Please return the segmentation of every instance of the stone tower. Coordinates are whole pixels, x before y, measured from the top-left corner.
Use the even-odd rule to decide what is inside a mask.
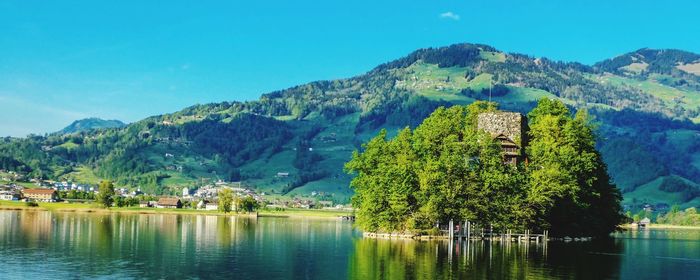
[[[477,127],[489,133],[495,138],[499,140],[504,153],[504,162],[510,164],[515,164],[519,162],[524,158],[522,148],[527,145],[527,121],[526,117],[519,113],[515,112],[490,112],[478,114]]]

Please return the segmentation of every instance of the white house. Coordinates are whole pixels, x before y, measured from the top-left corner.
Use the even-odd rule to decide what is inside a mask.
[[[19,200],[20,196],[14,192],[12,191],[0,191],[0,200]]]
[[[638,224],[639,227],[648,227],[646,226],[650,225],[651,221],[650,219],[645,217],[645,218],[641,220]]]

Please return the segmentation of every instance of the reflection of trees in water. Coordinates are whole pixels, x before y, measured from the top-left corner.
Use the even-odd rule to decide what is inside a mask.
[[[94,229],[94,235],[91,235],[92,239],[92,244],[95,254],[103,254],[107,256],[111,256],[113,239],[114,237],[113,231],[114,231],[113,223],[115,218],[110,215],[98,215],[100,216],[95,218],[92,224]]]
[[[331,279],[346,278],[345,270],[352,247],[352,224],[340,220],[271,218],[259,218],[240,216],[221,216],[109,213],[80,213],[46,212],[29,213],[20,211],[0,212],[0,222],[8,227],[0,227],[0,248],[30,248],[35,250],[11,250],[13,255],[5,255],[7,259],[26,259],[29,263],[37,260],[32,257],[38,254],[42,256],[40,270],[47,268],[61,273],[58,278],[68,278],[72,275],[87,278],[130,278],[183,279],[197,277],[225,277],[249,279],[278,279],[301,278]]]
[[[547,264],[560,275],[577,275],[577,278],[588,279],[604,279],[619,278],[621,259],[619,255],[623,251],[624,247],[622,243],[610,238],[600,239],[590,242],[572,242],[568,243],[556,242],[550,242],[547,257]]]
[[[547,244],[474,241],[470,242],[459,241],[451,244],[445,241],[425,242],[405,240],[359,239],[354,241],[354,249],[350,259],[348,271],[351,279],[524,279],[562,277],[601,279],[616,277],[619,273],[619,257],[611,255],[623,251],[621,246],[609,240],[601,240],[593,242],[569,243],[551,242]],[[601,254],[595,252],[606,252]]]
[[[552,278],[617,278],[620,274],[621,251],[633,249],[632,255],[659,255],[659,251],[681,251],[695,257],[698,251],[682,250],[678,246],[697,248],[696,242],[669,242],[649,247],[645,240],[626,239],[563,243],[551,242],[545,247],[533,244],[474,242],[456,242],[450,247],[448,242],[421,242],[410,240],[353,239],[350,223],[334,220],[325,220],[215,216],[110,213],[68,213],[37,211],[0,212],[0,248],[31,248],[47,257],[46,263],[60,264],[60,269],[88,278],[107,276],[118,278],[183,278],[213,275],[262,279],[276,278],[359,279],[391,279]],[[653,239],[655,233],[651,232],[629,232]],[[650,272],[663,271],[660,264]]]

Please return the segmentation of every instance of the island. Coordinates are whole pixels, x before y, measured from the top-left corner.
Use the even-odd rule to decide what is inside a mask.
[[[617,229],[625,219],[620,205],[621,195],[609,177],[606,166],[595,146],[597,137],[594,126],[585,110],[578,110],[574,115],[562,101],[544,98],[525,117],[517,113],[499,111],[496,103],[479,101],[466,106],[440,107],[414,129],[407,127],[391,138],[386,130],[362,145],[364,150],[355,152],[344,169],[355,176],[350,185],[356,191],[351,203],[356,210],[356,223],[364,232],[396,234],[414,236],[461,232],[467,227],[492,233],[533,232],[547,233],[553,237],[591,237],[606,236]],[[461,231],[454,225],[463,225]]]

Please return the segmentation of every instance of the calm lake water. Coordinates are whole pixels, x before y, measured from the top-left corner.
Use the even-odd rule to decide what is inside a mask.
[[[63,279],[87,278],[128,279],[132,278],[185,279],[201,278],[254,279],[505,279],[617,279],[700,279],[700,230],[656,230],[632,231],[616,234],[614,239],[590,242],[550,242],[546,245],[490,242],[437,242],[398,241],[363,239],[350,222],[331,219],[297,218],[266,218],[173,215],[165,214],[102,214],[58,213],[42,211],[0,211],[0,279]]]

